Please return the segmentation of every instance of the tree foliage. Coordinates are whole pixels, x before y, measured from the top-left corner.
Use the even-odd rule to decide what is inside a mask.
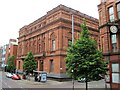
[[[80,34],[80,38],[77,40],[76,41],[73,45],[71,44],[72,45],[68,48],[67,52],[66,63],[67,69],[67,73],[72,77],[74,77],[74,79],[82,78],[88,76],[86,77],[90,79],[91,80],[98,80],[100,75],[104,75],[105,74],[107,69],[106,67],[107,65],[105,61],[103,61],[103,59],[102,52],[98,50],[97,49],[97,42],[96,44],[95,40],[91,39],[91,37],[89,35],[88,28],[86,26],[86,22],[83,22],[85,23],[81,25],[82,30]],[[75,72],[71,73],[72,69]]]
[[[34,69],[35,71],[36,67],[36,63],[33,56],[32,52],[29,52],[24,60],[23,67],[24,71],[27,71],[28,73],[32,73]]]
[[[15,56],[9,56],[8,58],[7,67],[7,71],[12,72],[16,69],[15,62],[14,64],[15,58]]]

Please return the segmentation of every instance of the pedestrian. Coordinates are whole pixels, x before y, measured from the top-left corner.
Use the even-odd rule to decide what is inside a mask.
[[[18,70],[16,68],[15,73],[18,74]]]

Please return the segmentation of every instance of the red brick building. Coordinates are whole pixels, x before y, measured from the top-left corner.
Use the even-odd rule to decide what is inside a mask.
[[[104,59],[109,61],[109,67],[110,69],[108,73],[109,78],[108,82],[110,82],[111,89],[112,88],[119,88],[120,90],[120,0],[101,0],[101,2],[99,6],[98,4],[99,18],[100,19],[99,22],[100,38],[100,45],[102,52],[103,50]]]
[[[47,14],[35,21],[21,28],[19,32],[18,45],[17,65],[17,69],[22,71],[23,69],[22,64],[23,66],[24,59],[28,52],[31,51],[32,51],[33,54],[37,63],[38,63],[37,70],[40,71],[45,71],[49,74],[47,75],[52,77],[56,77],[63,78],[66,72],[66,62],[65,64],[66,51],[68,47],[68,42],[72,40],[72,36],[71,32],[72,28],[72,14],[74,17],[74,36],[75,40],[79,38],[80,37],[79,33],[81,32],[80,24],[84,23],[83,22],[83,18],[87,19],[86,20],[86,23],[88,27],[90,34],[90,36],[96,40],[97,42],[99,33],[98,28],[98,19],[96,19],[92,17],[82,13],[76,10],[70,8],[63,5],[60,5],[50,11],[47,12]]]
[[[17,48],[18,44],[17,46],[17,40],[13,39],[10,39],[9,42],[8,46],[6,48],[5,63],[7,66],[7,61],[9,56],[13,56],[13,54],[16,58],[17,56]],[[16,60],[14,62],[16,65]]]

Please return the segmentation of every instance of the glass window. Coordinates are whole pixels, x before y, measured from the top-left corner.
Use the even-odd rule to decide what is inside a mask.
[[[68,46],[69,48],[72,41],[71,39],[68,39]]]
[[[120,83],[120,74],[118,73],[112,73],[112,82],[116,83]]]
[[[117,6],[118,18],[119,20],[120,18],[120,3],[118,3]]]
[[[99,18],[99,25],[103,24],[102,23],[102,11],[100,11],[99,16],[100,20]]]
[[[120,83],[120,70],[119,67],[120,69],[119,63],[112,63],[112,82],[115,83]]]
[[[55,48],[55,40],[52,40],[52,49],[54,52]]]
[[[112,36],[112,43],[116,43],[117,42],[116,39],[116,34],[115,34],[113,35]]]
[[[101,40],[101,49],[103,52],[104,48],[104,37],[102,37]]]
[[[41,44],[39,44],[39,52],[41,52]]]
[[[109,9],[109,18],[111,22],[114,21],[114,9],[115,8],[111,7]]]
[[[117,48],[117,41],[116,34],[113,34],[111,38],[112,38],[112,49],[114,52]]]
[[[119,72],[119,64],[118,63],[114,63],[113,65],[112,63],[112,72]]]

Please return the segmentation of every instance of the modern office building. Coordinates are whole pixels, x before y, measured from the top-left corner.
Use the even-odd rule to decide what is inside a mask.
[[[105,82],[110,83],[110,87],[113,88],[119,88],[120,90],[120,0],[101,0],[101,2],[98,6],[99,16],[99,23],[100,39],[100,45],[102,52],[103,50],[104,59],[108,61],[109,61],[109,65],[108,68],[109,66],[108,78],[107,76],[108,80]]]
[[[62,78],[66,76],[66,64],[65,59],[66,55],[66,51],[68,47],[68,43],[72,40],[72,21],[74,22],[74,26],[73,24],[74,30],[74,40],[78,39],[80,37],[81,27],[80,29],[80,24],[83,24],[83,18],[87,19],[86,20],[86,23],[90,33],[90,36],[97,41],[99,41],[98,38],[99,34],[98,27],[98,19],[92,17],[73,9],[65,6],[64,5],[60,5],[55,8],[47,12],[47,14],[35,21],[23,27],[19,30],[18,46],[17,65],[17,69],[23,71],[23,67],[22,66],[24,62],[24,59],[29,51],[33,51],[32,52],[37,63],[37,67],[36,67],[38,71],[46,71],[49,77],[60,78]],[[73,20],[72,18],[73,15]]]

